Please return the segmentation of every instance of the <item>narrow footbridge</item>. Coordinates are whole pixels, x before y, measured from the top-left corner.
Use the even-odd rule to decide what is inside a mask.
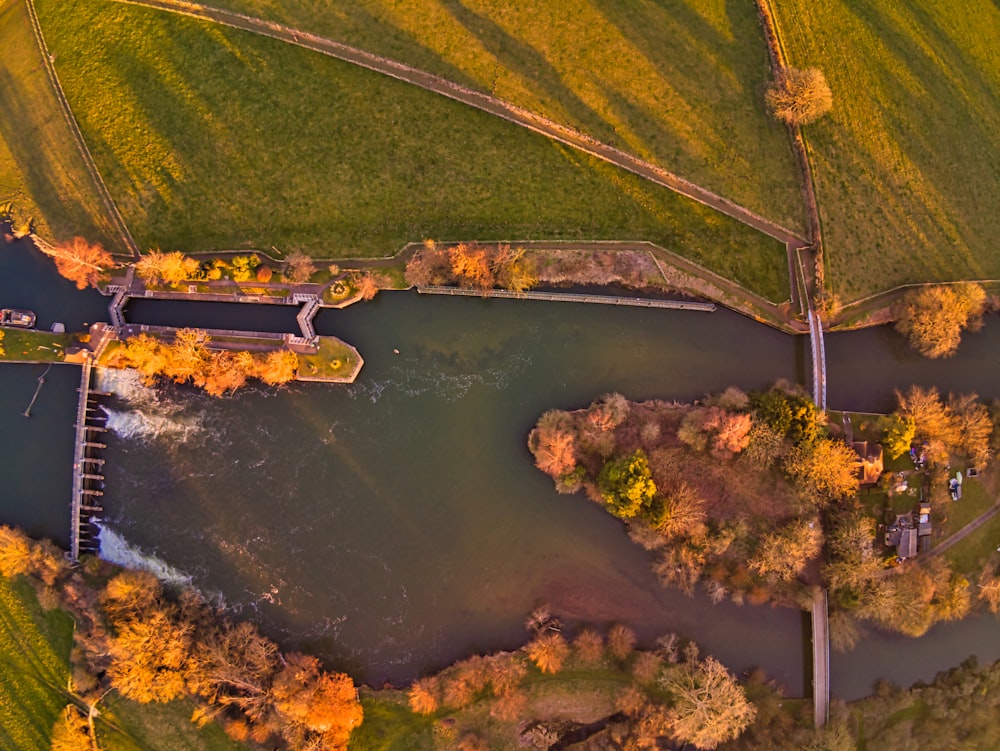
[[[829,662],[830,662],[828,605],[827,591],[823,589],[814,596],[812,607],[813,694],[814,698],[814,721],[816,727],[823,727],[829,719],[830,685]]]
[[[799,310],[809,325],[812,394],[814,403],[824,412],[827,408],[827,398],[825,352],[825,345],[822,320],[814,308],[810,286],[807,280],[801,247],[795,251],[795,283],[798,288]]]

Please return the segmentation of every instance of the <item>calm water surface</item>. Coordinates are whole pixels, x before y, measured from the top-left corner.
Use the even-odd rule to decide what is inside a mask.
[[[418,297],[412,294],[385,294],[374,303],[321,314],[317,328],[354,342],[367,360],[359,382],[351,387],[296,386],[282,391],[252,389],[223,402],[174,386],[154,393],[119,373],[107,383],[121,394],[110,407],[106,553],[116,558],[158,563],[164,576],[187,577],[290,643],[318,651],[366,681],[404,680],[473,652],[516,646],[526,638],[520,622],[537,601],[548,601],[564,616],[598,624],[625,620],[647,640],[667,630],[695,638],[735,670],[760,664],[793,694],[802,693],[807,661],[801,614],[781,609],[709,605],[704,596],[689,598],[661,589],[648,569],[649,556],[627,539],[619,523],[582,498],[559,496],[532,466],[525,435],[543,410],[581,406],[603,392],[617,390],[632,398],[689,399],[733,383],[755,389],[781,377],[802,379],[802,343],[729,312],[708,314],[542,303]],[[0,519],[65,542],[77,369],[54,366],[30,419],[22,416],[43,366],[0,364]],[[956,359],[934,364],[910,354],[891,330],[870,330],[828,337],[830,406],[873,410],[891,407],[892,389],[914,382],[1000,397],[1000,328],[994,320],[983,333],[968,336]],[[987,616],[938,627],[917,641],[872,633],[852,654],[832,657],[833,694],[846,698],[864,695],[879,676],[904,685],[954,665],[974,651],[984,661],[1000,658],[1000,626]],[[106,317],[106,299],[92,293],[70,294],[46,260],[17,247],[0,255],[0,304],[34,308],[43,326],[60,319],[72,328]],[[191,311],[159,306],[129,309],[146,322],[199,322],[219,305]],[[294,330],[294,309],[272,308],[237,319],[271,330]],[[226,328],[234,319],[213,319],[202,324]]]

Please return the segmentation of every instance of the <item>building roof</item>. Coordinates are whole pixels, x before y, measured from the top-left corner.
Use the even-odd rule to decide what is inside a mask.
[[[915,556],[917,552],[918,536],[916,529],[909,528],[901,530],[900,542],[897,547],[897,555],[901,558],[910,558]]]

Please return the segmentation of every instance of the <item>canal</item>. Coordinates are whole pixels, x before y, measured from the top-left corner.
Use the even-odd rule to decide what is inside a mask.
[[[315,651],[368,682],[402,681],[473,652],[516,646],[524,640],[523,616],[543,600],[564,617],[599,624],[624,620],[647,641],[668,630],[692,637],[736,671],[760,664],[793,694],[802,694],[806,644],[799,612],[765,607],[712,606],[703,595],[690,598],[661,588],[649,570],[648,555],[629,541],[620,524],[583,498],[560,496],[533,466],[525,446],[527,431],[545,408],[578,406],[609,390],[635,398],[690,399],[733,383],[749,389],[764,386],[779,377],[801,379],[802,342],[724,310],[712,314],[534,302],[420,297],[412,293],[392,293],[342,311],[325,311],[316,319],[319,332],[339,335],[359,348],[367,362],[356,385],[345,387],[298,385],[280,391],[255,387],[224,401],[171,386],[152,391],[125,374],[110,374],[105,385],[120,394],[111,408],[105,550],[114,559],[155,561],[165,575],[188,579],[288,644]],[[4,452],[0,517],[64,541],[75,369],[54,368],[70,377],[45,391],[31,420],[19,416],[34,387],[34,366],[3,366],[0,422]],[[998,396],[1000,328],[994,320],[947,363],[929,363],[906,352],[893,332],[878,330],[832,335],[828,341],[831,406],[872,409],[890,406],[893,388],[914,381]],[[940,626],[917,642],[872,633],[853,653],[832,657],[833,695],[846,698],[864,695],[880,676],[905,684],[956,664],[974,651],[984,661],[1000,657],[996,618],[983,617]],[[128,310],[132,322],[233,328],[203,317],[218,307],[185,308],[135,301]],[[246,308],[237,323],[280,327],[289,309]],[[63,423],[65,427],[65,483],[59,474]]]

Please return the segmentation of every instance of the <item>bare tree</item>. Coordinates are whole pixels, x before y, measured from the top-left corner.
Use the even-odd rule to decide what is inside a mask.
[[[832,93],[823,73],[815,68],[803,70],[788,68],[782,77],[771,86],[766,93],[766,100],[777,118],[790,125],[797,126],[810,124],[831,110],[833,103]]]

